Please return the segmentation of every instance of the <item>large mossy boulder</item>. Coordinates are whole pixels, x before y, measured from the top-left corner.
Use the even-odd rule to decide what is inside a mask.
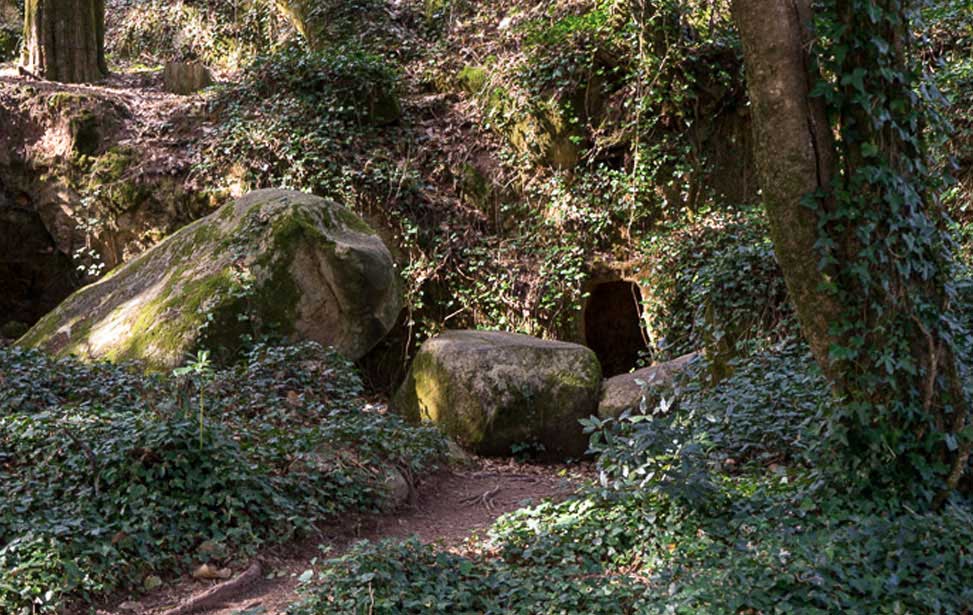
[[[358,216],[334,202],[303,193],[281,190],[261,190],[249,194],[175,233],[133,261],[119,267],[100,280],[77,291],[33,327],[18,343],[60,355],[75,354],[85,358],[138,359],[159,370],[182,363],[186,354],[204,347],[219,353],[233,354],[245,336],[270,333],[327,344],[351,359],[359,359],[389,332],[401,309],[401,294],[392,258],[385,244]]]
[[[515,446],[534,447],[546,458],[557,459],[582,456],[587,447],[587,438],[578,421],[596,413],[602,369],[591,349],[571,343],[543,340],[513,333],[478,331],[451,331],[427,340],[418,351],[406,380],[396,395],[394,404],[398,411],[414,422],[429,421],[436,424],[463,446],[481,455],[505,455],[511,453]]]
[[[664,391],[673,384],[677,377],[684,372],[699,355],[695,353],[689,353],[668,362],[660,363],[628,373],[606,379],[602,385],[597,415],[601,418],[616,418],[627,410],[638,411],[644,395],[647,405],[650,410],[659,402]]]

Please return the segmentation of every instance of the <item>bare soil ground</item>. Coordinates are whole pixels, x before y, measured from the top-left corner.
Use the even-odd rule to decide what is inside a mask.
[[[358,541],[417,536],[424,542],[434,543],[453,552],[468,552],[476,548],[471,539],[483,536],[491,524],[503,514],[546,499],[560,500],[570,495],[589,472],[586,466],[530,465],[508,460],[477,460],[467,468],[443,472],[429,478],[420,486],[418,506],[386,515],[355,517],[336,525],[321,526],[320,535],[300,543],[268,551],[260,555],[261,571],[259,578],[235,590],[218,604],[192,612],[216,615],[282,615],[298,598],[298,576],[317,562],[341,555]],[[183,577],[137,600],[127,600],[99,610],[98,615],[161,615],[212,589],[217,583],[193,580],[188,572]],[[249,567],[250,562],[241,562],[234,571],[235,577]]]
[[[210,130],[205,112],[206,100],[203,96],[182,96],[169,93],[163,89],[161,70],[144,70],[114,73],[96,84],[67,84],[36,79],[19,74],[14,63],[0,64],[0,97],[11,96],[15,91],[30,88],[29,94],[72,94],[110,101],[122,110],[124,122],[117,140],[117,145],[131,145],[141,154],[140,164],[145,170],[155,173],[163,173],[181,169],[188,165],[190,157],[187,146],[197,140],[202,132]],[[17,108],[18,100],[10,108]]]

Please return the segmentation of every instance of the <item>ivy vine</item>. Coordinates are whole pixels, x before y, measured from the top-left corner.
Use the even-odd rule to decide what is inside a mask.
[[[937,199],[944,183],[930,163],[929,143],[946,127],[940,109],[943,99],[917,61],[919,19],[916,4],[907,0],[825,0],[816,12],[817,60],[822,78],[811,94],[823,98],[836,131],[836,164],[831,190],[812,195],[805,203],[818,211],[820,263],[831,292],[844,309],[842,319],[831,326],[830,360],[837,393],[842,397],[828,424],[829,450],[838,451],[827,463],[852,485],[870,491],[908,487],[912,495],[940,503],[965,470],[973,429],[967,426],[965,376],[957,357],[962,356],[963,334],[952,309],[956,304],[953,249],[946,212]]]

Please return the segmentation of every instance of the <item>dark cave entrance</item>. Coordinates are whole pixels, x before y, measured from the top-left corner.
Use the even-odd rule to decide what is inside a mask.
[[[609,377],[627,372],[636,367],[640,352],[646,350],[646,343],[642,325],[642,297],[638,285],[629,281],[617,280],[597,284],[591,290],[584,312],[584,338],[587,345],[595,352],[601,363],[604,377]]]
[[[16,331],[22,325],[32,325],[44,315],[55,307],[78,286],[78,279],[72,259],[57,249],[51,236],[38,214],[30,209],[18,206],[0,192],[0,330],[17,323],[11,330]]]

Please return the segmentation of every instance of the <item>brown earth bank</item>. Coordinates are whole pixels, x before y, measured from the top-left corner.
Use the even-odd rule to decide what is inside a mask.
[[[4,273],[0,303],[0,320],[31,324],[77,288],[148,248],[169,234],[210,211],[215,204],[189,182],[195,142],[208,131],[209,119],[203,97],[178,96],[164,92],[160,71],[144,70],[116,73],[95,84],[61,84],[21,75],[13,64],[0,64],[0,190],[0,222],[7,236],[17,239],[0,247],[0,267]]]

